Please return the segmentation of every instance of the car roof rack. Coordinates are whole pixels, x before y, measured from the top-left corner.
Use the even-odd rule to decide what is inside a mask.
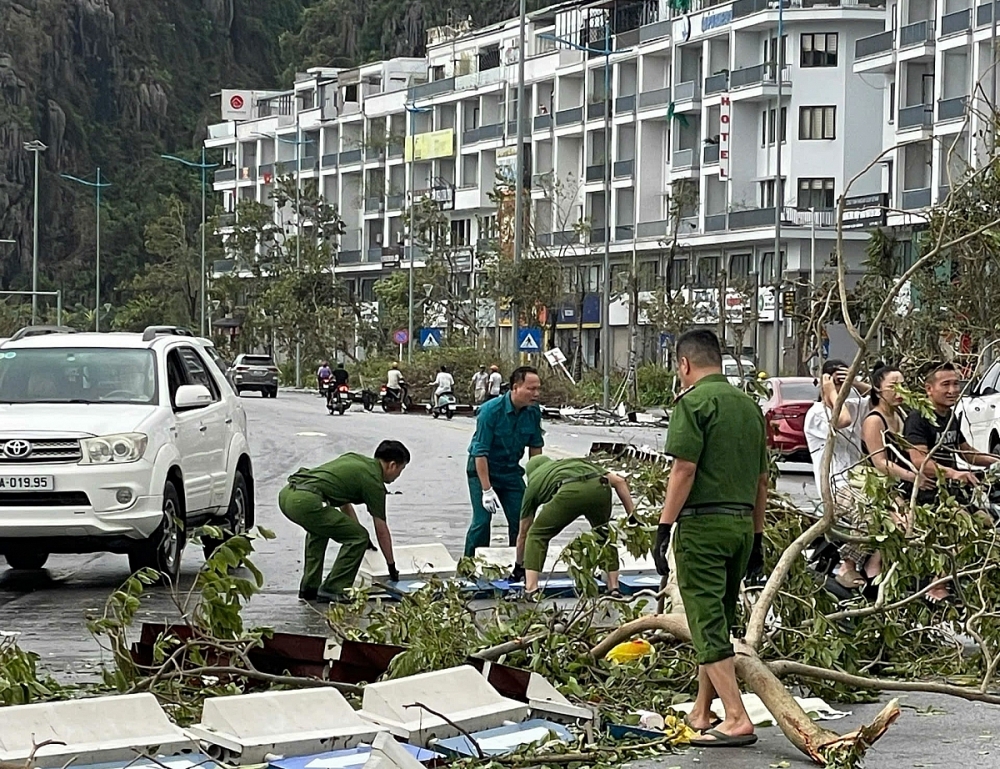
[[[168,335],[194,337],[193,332],[187,328],[175,326],[149,326],[144,330],[142,339],[145,343],[154,340],[157,336]]]
[[[29,326],[21,328],[11,337],[9,341],[15,341],[26,338],[54,334],[73,334],[78,333],[76,329],[68,326],[48,325],[39,325],[37,326]]]

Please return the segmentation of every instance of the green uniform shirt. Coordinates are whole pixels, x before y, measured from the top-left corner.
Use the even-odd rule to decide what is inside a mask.
[[[592,481],[596,489],[600,487],[599,479],[606,475],[608,471],[593,463],[579,458],[569,458],[548,462],[532,473],[527,484],[520,513],[522,519],[534,516],[536,509],[552,500],[563,483],[586,480]]]
[[[469,456],[467,464],[467,475],[476,475],[475,458],[482,456],[487,458],[491,480],[501,476],[512,476],[519,479],[523,473],[520,463],[526,447],[542,448],[544,444],[540,408],[536,405],[530,405],[518,411],[513,405],[510,392],[501,397],[492,399],[481,406],[478,413],[475,433],[469,447]]]
[[[722,373],[706,376],[679,396],[671,413],[665,451],[669,455],[698,464],[697,469],[685,507],[701,507],[718,505],[755,506],[759,476],[769,470],[764,419],[760,408],[752,398],[729,383]]]
[[[347,453],[332,461],[312,469],[302,468],[289,477],[289,484],[300,490],[310,491],[319,495],[331,506],[338,507],[348,504],[364,504],[372,518],[386,519],[385,502],[387,493],[379,460],[356,453]]]

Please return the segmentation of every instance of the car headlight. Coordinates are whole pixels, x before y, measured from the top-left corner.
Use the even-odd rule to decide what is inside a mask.
[[[82,439],[80,443],[82,452],[81,464],[93,464],[126,463],[138,461],[143,455],[147,446],[148,439],[145,434],[135,433],[126,433]]]

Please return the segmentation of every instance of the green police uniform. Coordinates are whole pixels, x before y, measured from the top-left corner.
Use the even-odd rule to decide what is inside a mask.
[[[490,481],[499,498],[508,522],[509,543],[512,547],[516,542],[519,526],[519,514],[525,489],[520,462],[527,447],[542,449],[544,444],[540,408],[534,404],[517,411],[511,399],[512,394],[508,393],[485,403],[479,408],[475,433],[470,444],[467,466],[468,483],[473,511],[473,518],[467,534],[464,556],[473,557],[477,547],[489,547],[491,515],[482,505],[482,487],[475,468],[475,457],[487,457]]]
[[[541,455],[530,459],[527,466],[528,480],[520,512],[521,519],[533,517],[539,506],[544,507],[534,520],[527,534],[523,564],[525,569],[539,572],[543,570],[549,542],[580,516],[585,517],[592,527],[606,536],[612,509],[611,488],[605,480],[606,470],[591,462],[576,458],[556,460]],[[610,572],[619,570],[618,549],[609,547],[604,567]]]
[[[387,494],[379,460],[354,453],[348,453],[328,463],[312,469],[301,469],[294,473],[279,494],[279,507],[285,517],[305,529],[304,573],[299,587],[301,591],[318,589],[326,593],[341,593],[353,585],[369,542],[368,531],[339,508],[347,504],[364,504],[372,517],[385,521],[385,500]],[[335,564],[321,585],[327,544],[331,539],[341,545]]]
[[[768,463],[764,420],[759,406],[747,395],[730,384],[722,373],[706,376],[678,397],[671,416],[665,453],[697,464],[691,491],[677,521],[673,544],[679,587],[700,664],[709,664],[734,656],[730,629],[735,625],[738,597],[753,543],[753,513],[760,474],[767,473]]]

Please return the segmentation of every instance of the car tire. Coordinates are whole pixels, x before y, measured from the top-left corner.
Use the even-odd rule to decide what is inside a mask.
[[[272,388],[269,393],[269,397],[273,399],[278,397],[278,389],[276,388]]]
[[[161,582],[176,583],[180,572],[181,558],[185,543],[185,532],[183,526],[183,510],[177,488],[173,481],[167,481],[164,487],[163,498],[163,520],[151,536],[135,545],[128,553],[130,570],[134,573],[144,568],[152,568],[161,574]]]
[[[5,557],[9,567],[16,570],[38,570],[43,568],[49,556],[48,552],[26,551],[27,552],[8,553]]]
[[[212,555],[219,545],[233,536],[246,534],[248,530],[248,523],[252,523],[253,519],[252,500],[246,480],[241,470],[236,470],[234,478],[232,493],[223,525],[224,536],[221,540],[213,538],[203,538],[203,549],[206,560]]]
[[[990,454],[996,456],[1000,450],[1000,437],[993,436],[990,443]]]

